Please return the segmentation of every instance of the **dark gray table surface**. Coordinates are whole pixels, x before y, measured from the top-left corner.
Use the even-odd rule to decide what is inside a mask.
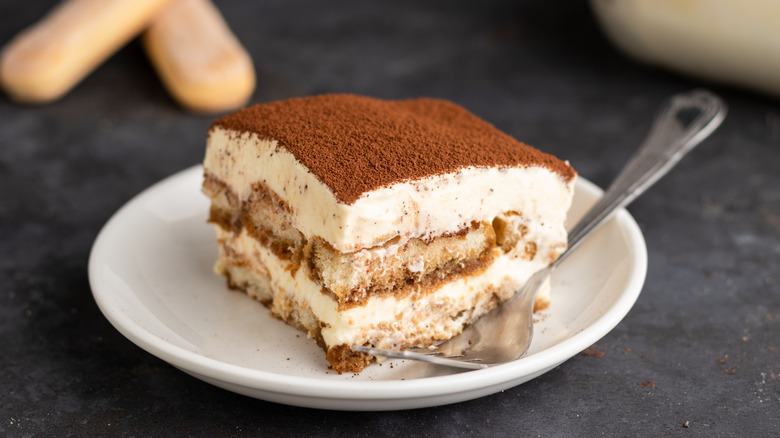
[[[200,436],[291,435],[323,436],[470,435],[595,436],[779,436],[780,424],[780,106],[776,98],[688,78],[634,63],[613,49],[600,32],[585,2],[475,1],[399,2],[227,1],[216,2],[255,60],[259,82],[252,103],[327,92],[349,92],[388,98],[435,96],[455,101],[517,138],[569,160],[581,175],[603,186],[608,183],[646,133],[654,112],[666,96],[703,85],[723,96],[731,111],[719,130],[630,208],[647,241],[649,264],[644,290],[626,319],[595,345],[603,357],[580,354],[535,380],[495,395],[453,405],[396,412],[337,412],[291,407],[245,397],[196,380],[132,344],[108,323],[94,303],[87,277],[88,254],[99,229],[118,208],[150,184],[202,160],[206,131],[213,117],[182,112],[165,93],[137,41],[130,43],[59,102],[39,107],[20,106],[0,99],[0,436]],[[7,0],[0,3],[0,43],[40,17],[55,2]]]

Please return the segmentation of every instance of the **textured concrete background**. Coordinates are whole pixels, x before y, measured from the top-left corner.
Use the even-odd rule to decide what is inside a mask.
[[[123,49],[61,101],[42,107],[20,107],[0,97],[0,432],[7,436],[217,436],[262,434],[324,436],[462,435],[621,436],[777,436],[780,426],[780,107],[777,99],[697,81],[636,64],[617,53],[600,34],[585,3],[513,1],[359,2],[278,1],[250,2],[224,0],[217,3],[254,58],[259,80],[253,103],[324,92],[353,92],[388,98],[435,96],[456,101],[514,136],[571,161],[584,177],[605,186],[646,133],[654,112],[665,96],[703,85],[722,95],[731,108],[723,127],[629,209],[646,235],[650,269],[642,295],[626,319],[595,346],[604,356],[579,355],[533,381],[499,394],[451,406],[387,413],[341,413],[290,407],[247,398],[201,383],[137,347],[119,334],[97,310],[87,280],[87,258],[96,233],[114,211],[147,186],[202,159],[210,117],[185,114],[166,95],[136,41]],[[54,1],[0,1],[0,43],[45,13]]]

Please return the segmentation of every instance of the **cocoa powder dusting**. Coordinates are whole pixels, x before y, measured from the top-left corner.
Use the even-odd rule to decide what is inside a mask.
[[[287,149],[324,184],[330,188],[340,202],[352,205],[363,193],[395,183],[418,179],[428,176],[454,172],[469,166],[486,167],[542,166],[560,174],[565,180],[571,180],[576,173],[569,165],[548,154],[543,153],[512,138],[454,103],[438,99],[424,98],[396,101],[387,101],[362,96],[334,94],[292,99],[253,106],[218,119],[212,126],[237,131],[256,133],[260,138],[277,140],[280,147]]]

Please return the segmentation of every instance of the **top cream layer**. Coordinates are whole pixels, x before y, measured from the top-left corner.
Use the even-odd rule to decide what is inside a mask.
[[[466,227],[473,221],[491,221],[498,214],[509,211],[521,212],[527,219],[543,223],[565,239],[565,217],[573,195],[574,179],[567,183],[560,175],[542,167],[494,168],[467,167],[456,173],[437,175],[418,180],[402,182],[365,193],[351,205],[338,202],[329,188],[323,184],[285,149],[277,146],[277,141],[260,139],[256,134],[231,131],[215,126],[210,132],[204,164],[205,171],[227,184],[243,201],[250,196],[253,184],[262,182],[286,202],[292,211],[292,223],[307,237],[320,236],[340,252],[350,252],[379,245],[398,236],[402,242],[414,237],[426,238],[456,232]]]

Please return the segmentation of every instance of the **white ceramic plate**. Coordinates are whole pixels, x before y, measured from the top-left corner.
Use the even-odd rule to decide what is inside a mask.
[[[306,407],[347,410],[394,410],[447,404],[484,396],[521,384],[552,369],[603,337],[626,315],[641,291],[647,268],[646,246],[638,226],[626,211],[620,211],[558,269],[553,277],[552,305],[538,317],[533,341],[528,356],[515,362],[478,371],[462,372],[410,361],[390,361],[371,366],[359,374],[339,374],[328,370],[323,351],[301,332],[270,316],[268,309],[241,293],[227,289],[225,279],[211,271],[217,254],[213,228],[206,223],[209,202],[201,192],[202,170],[199,165],[171,176],[135,197],[112,217],[96,239],[89,262],[89,277],[95,299],[107,319],[125,336],[145,350],[196,377],[223,388],[260,399]],[[600,195],[600,190],[580,177],[569,221],[573,223]]]

